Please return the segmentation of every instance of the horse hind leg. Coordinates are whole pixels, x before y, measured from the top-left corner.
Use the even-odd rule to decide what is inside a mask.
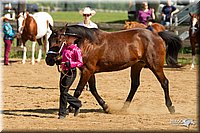
[[[169,94],[169,82],[167,78],[165,76],[163,71],[163,67],[161,67],[154,69],[155,68],[150,68],[150,69],[154,74],[157,78],[161,85],[164,91],[165,97],[165,103],[168,109],[171,114],[175,113],[175,109],[173,105],[172,104]]]
[[[134,95],[138,88],[140,84],[140,73],[142,69],[145,65],[143,62],[139,62],[137,63],[132,66],[131,67],[131,88],[128,96],[121,110],[122,111],[126,111],[128,107],[129,107]]]

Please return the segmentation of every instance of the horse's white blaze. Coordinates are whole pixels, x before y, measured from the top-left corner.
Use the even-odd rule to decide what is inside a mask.
[[[195,17],[192,22],[192,26],[195,26],[198,21]]]
[[[23,31],[23,27],[22,24],[24,20],[24,19],[21,15],[18,19],[18,24],[19,28],[18,26],[18,31],[21,35]]]

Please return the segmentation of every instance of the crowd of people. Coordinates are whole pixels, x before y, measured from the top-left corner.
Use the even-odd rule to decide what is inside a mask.
[[[147,29],[151,30],[152,31],[153,29],[151,25],[154,21],[155,23],[155,10],[153,8],[149,8],[148,2],[142,2],[142,8],[138,11],[137,15],[137,19],[139,22],[144,24],[147,25]],[[162,8],[161,15],[161,24],[165,26],[170,26],[170,20],[173,16],[175,14],[179,12],[179,9],[172,5],[172,4],[171,0],[167,0],[167,5],[166,5]]]

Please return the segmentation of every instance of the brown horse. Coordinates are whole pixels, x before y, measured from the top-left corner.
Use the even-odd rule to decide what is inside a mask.
[[[199,16],[199,14],[195,14],[189,13],[190,17],[191,17],[190,21],[189,34],[190,41],[192,49],[192,62],[191,69],[195,68],[194,67],[195,61],[195,52],[196,54],[195,50],[197,42],[199,45],[200,43],[200,38],[199,40],[200,36],[199,23],[200,14]]]
[[[134,21],[125,21],[124,29],[139,28],[146,28],[148,27],[144,24]],[[154,30],[154,32],[158,32],[165,31],[165,27],[162,25],[158,23],[152,23],[152,26]]]
[[[32,64],[36,63],[35,62],[34,60],[34,56],[36,41],[37,41],[39,45],[39,50],[37,62],[40,62],[42,55],[42,38],[44,42],[44,47],[46,50],[47,53],[49,47],[48,44],[48,38],[50,37],[51,31],[49,27],[49,24],[53,26],[53,20],[51,16],[48,13],[44,12],[38,12],[32,15],[33,14],[29,14],[29,12],[21,12],[18,16],[18,22],[19,26],[18,31],[18,37],[24,49],[22,63],[25,64],[26,58],[26,51],[27,51],[25,43],[29,40],[33,42],[32,45]]]
[[[165,75],[163,71],[164,61],[166,53],[166,47],[168,47],[167,51],[168,50],[176,50],[177,45],[181,45],[181,40],[174,35],[167,32],[163,32],[160,34],[156,34],[146,29],[137,29],[137,28],[115,32],[109,32],[103,31],[99,29],[91,29],[77,25],[73,25],[71,26],[67,26],[60,30],[53,30],[53,31],[49,39],[50,44],[50,48],[46,58],[46,64],[52,66],[54,65],[56,61],[59,56],[59,52],[62,48],[62,44],[70,36],[66,36],[65,33],[77,34],[81,38],[75,41],[82,50],[84,66],[80,69],[81,71],[81,77],[77,87],[75,91],[74,96],[78,98],[81,94],[86,83],[89,83],[90,90],[92,94],[96,99],[105,112],[109,112],[109,107],[97,92],[96,85],[95,73],[116,71],[124,69],[131,67],[131,89],[122,109],[127,109],[129,106],[132,99],[140,84],[140,73],[142,69],[145,65],[152,71],[157,78],[161,85],[164,91],[165,97],[165,103],[170,113],[174,113],[175,111],[174,107],[172,104],[169,94],[169,82]],[[167,37],[163,40],[162,38],[163,36]],[[169,54],[173,54],[170,51]]]

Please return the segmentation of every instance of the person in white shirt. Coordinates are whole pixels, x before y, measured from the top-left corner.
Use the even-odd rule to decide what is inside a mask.
[[[90,20],[92,16],[94,16],[96,13],[96,11],[91,9],[90,7],[85,7],[84,9],[79,11],[79,12],[83,17],[83,22],[79,23],[78,25],[84,26],[88,28],[98,28],[97,24],[96,24]]]
[[[92,16],[94,16],[96,13],[96,11],[91,9],[90,7],[85,7],[85,8],[79,11],[79,12],[83,17],[83,22],[79,23],[78,25],[84,26],[88,28],[98,28],[97,24],[96,24],[90,20]],[[84,88],[85,90],[89,90],[89,84],[87,83]]]

